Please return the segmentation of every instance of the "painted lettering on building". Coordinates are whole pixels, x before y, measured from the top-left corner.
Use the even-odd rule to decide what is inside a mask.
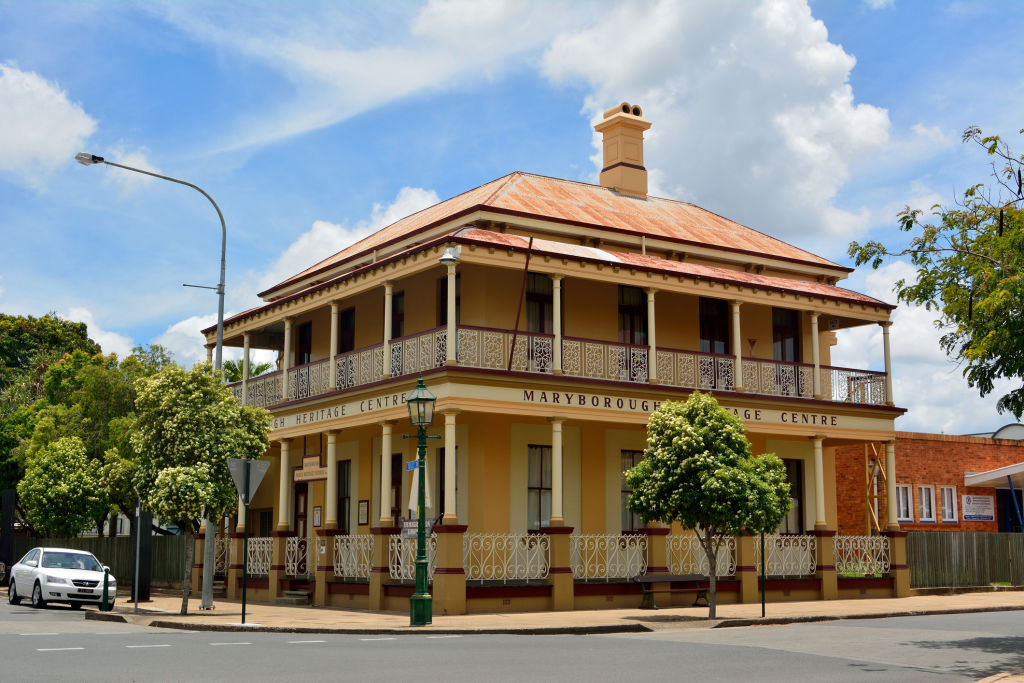
[[[392,393],[358,401],[272,418],[272,430],[317,423],[331,419],[362,414],[405,405],[405,395],[400,393]]]

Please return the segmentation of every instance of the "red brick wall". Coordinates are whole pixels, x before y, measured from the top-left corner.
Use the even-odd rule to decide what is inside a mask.
[[[947,523],[941,521],[941,486],[956,486],[958,518],[962,519],[962,496],[974,494],[995,497],[995,490],[990,488],[964,487],[964,472],[982,472],[1024,461],[1024,442],[973,437],[905,432],[896,432],[896,484],[910,484],[913,497],[913,515],[916,521],[919,517],[918,484],[935,486],[935,514],[937,521],[933,523],[901,522],[902,530],[965,531],[998,531],[998,522],[969,522]],[[836,476],[838,533],[842,535],[861,535],[865,533],[864,509],[866,491],[864,445],[836,447]],[[879,477],[879,497],[878,511],[883,530],[887,522],[885,482]],[[885,464],[884,445],[876,444],[881,467]],[[875,457],[869,446],[869,458]]]

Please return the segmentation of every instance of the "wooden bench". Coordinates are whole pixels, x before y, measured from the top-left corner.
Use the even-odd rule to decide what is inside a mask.
[[[706,576],[689,574],[685,575],[671,574],[646,574],[638,577],[634,580],[641,585],[642,590],[641,609],[659,609],[654,601],[654,593],[671,593],[692,592],[695,588],[655,588],[654,584],[678,582],[697,582],[706,581]],[[707,589],[698,587],[696,589],[696,599],[692,606],[708,606]]]

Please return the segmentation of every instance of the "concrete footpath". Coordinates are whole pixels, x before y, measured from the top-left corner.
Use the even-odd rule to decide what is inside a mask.
[[[707,619],[708,609],[704,607],[673,607],[654,610],[629,609],[479,614],[434,617],[431,627],[410,627],[408,613],[246,604],[246,624],[241,624],[241,602],[216,599],[214,610],[200,611],[198,599],[189,600],[189,614],[180,616],[181,596],[154,596],[152,601],[139,604],[139,614],[134,614],[134,605],[120,596],[113,612],[103,613],[89,609],[86,619],[122,621],[142,625],[190,630],[378,634],[414,634],[426,632],[437,634],[572,634],[657,631],[723,627],[934,614],[1016,610],[1024,610],[1024,590],[940,595],[924,595],[902,598],[770,603],[766,605],[766,618],[761,619],[761,604],[719,604],[716,620]]]

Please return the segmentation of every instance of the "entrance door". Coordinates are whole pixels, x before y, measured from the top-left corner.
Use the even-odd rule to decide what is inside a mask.
[[[296,365],[308,364],[311,360],[312,342],[312,322],[307,322],[299,326],[298,331],[298,341],[296,351]]]
[[[294,519],[295,521],[293,529],[301,540],[308,536],[307,519],[307,512],[308,484],[303,482],[295,483],[294,498]]]
[[[783,534],[803,534],[803,461],[793,459],[782,459],[786,468],[787,482],[790,487],[791,508],[779,526],[778,533]]]

